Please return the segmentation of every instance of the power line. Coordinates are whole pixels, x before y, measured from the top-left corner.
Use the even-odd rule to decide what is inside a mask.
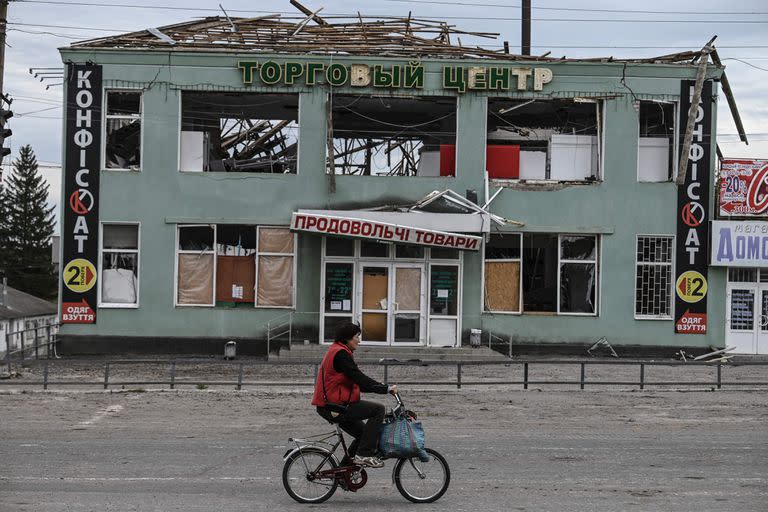
[[[546,7],[532,6],[533,10],[545,11],[615,13],[628,14],[651,14],[716,15],[767,15],[768,12],[752,11],[702,11],[696,12],[684,11],[614,9],[555,7]],[[21,3],[57,5],[86,6],[112,8],[124,8],[170,10],[206,12],[221,12],[215,8],[182,7],[159,5],[133,4],[122,4],[91,2],[69,2],[50,0],[11,0]],[[514,9],[521,9],[520,5],[485,3],[474,3],[457,1],[437,0],[377,0],[380,2],[399,3],[417,5],[450,5],[470,7],[484,7]],[[258,14],[271,13],[272,11],[241,9],[228,9],[228,12],[243,13],[254,13]],[[285,14],[294,14],[298,17],[304,18],[296,13],[291,12]]]

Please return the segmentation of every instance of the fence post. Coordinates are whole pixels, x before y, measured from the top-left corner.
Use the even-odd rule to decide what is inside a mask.
[[[175,359],[174,361],[171,361],[171,376],[170,389],[174,389],[175,385],[176,361],[175,363]]]
[[[44,365],[43,383],[44,389],[45,390],[49,389],[48,388],[48,384],[49,370],[48,361],[46,361]]]
[[[722,385],[721,375],[722,365],[723,364],[718,363],[717,368],[717,389],[721,389]]]
[[[24,360],[25,344],[25,340],[24,331],[22,331],[20,332],[21,336],[21,357],[22,361]]]
[[[10,339],[10,333],[6,332],[5,339],[6,337],[6,361],[8,373],[10,374],[11,370],[11,363],[10,356],[11,352]]]
[[[457,367],[457,389],[461,389],[462,371],[462,364],[458,362]]]
[[[50,359],[51,349],[51,326],[52,325],[48,324],[45,326],[46,332],[46,337],[45,335],[46,343],[46,357]]]
[[[239,369],[237,387],[238,392],[242,387],[243,373],[244,367],[243,363],[239,363]]]
[[[314,376],[313,381],[317,381],[319,369],[319,365],[318,363],[314,363]]]
[[[104,381],[103,387],[105,390],[108,389],[109,381],[110,368],[110,364],[108,360],[105,364],[105,368]]]
[[[644,388],[644,382],[645,364],[641,362],[640,367],[640,389],[643,390]]]
[[[268,361],[270,357],[271,332],[270,322],[268,322],[267,325],[267,352],[266,357]]]
[[[383,383],[388,386],[388,365],[385,361],[384,366],[384,381]]]
[[[288,324],[289,330],[288,334],[289,336],[289,341],[288,350],[290,350],[292,341],[292,312],[293,311],[289,312],[289,320]]]
[[[580,389],[583,390],[585,386],[585,363],[581,363],[580,366],[581,366],[580,377]]]
[[[529,363],[525,361],[524,366],[524,381],[523,386],[524,384],[524,389],[527,390],[528,388],[528,383],[529,367]]]
[[[33,341],[34,339],[34,344],[35,360],[39,360],[39,346],[38,333],[39,327],[35,327],[34,330],[34,336]]]

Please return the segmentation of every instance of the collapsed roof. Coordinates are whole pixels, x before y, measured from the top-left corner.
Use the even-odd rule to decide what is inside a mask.
[[[507,42],[497,49],[490,49],[492,45],[464,46],[460,37],[496,39],[499,33],[462,31],[444,21],[413,18],[383,17],[372,18],[363,16],[322,18],[310,12],[306,18],[293,18],[274,15],[251,18],[209,17],[198,20],[112,36],[92,39],[73,43],[69,48],[117,48],[155,50],[208,51],[238,51],[291,54],[344,55],[368,55],[414,58],[461,58],[474,59],[546,61],[619,62],[642,63],[692,63],[700,57],[701,50],[683,52],[648,58],[620,59],[608,57],[569,59],[565,57],[555,58],[547,54],[536,56],[509,54]]]

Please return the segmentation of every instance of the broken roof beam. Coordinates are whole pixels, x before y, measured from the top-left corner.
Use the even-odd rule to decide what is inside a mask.
[[[296,0],[290,0],[290,3],[300,11],[307,16],[309,16],[311,20],[315,21],[318,25],[325,26],[330,25],[324,20],[311,11],[311,10],[304,6]]]
[[[725,95],[735,124],[740,138],[745,144],[748,144],[748,140],[730,85],[724,70],[721,76],[721,86]],[[723,66],[716,49],[713,48],[713,50],[711,54],[714,64],[722,68]]]

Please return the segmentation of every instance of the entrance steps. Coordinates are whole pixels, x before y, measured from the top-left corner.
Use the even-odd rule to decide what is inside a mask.
[[[355,361],[360,362],[377,362],[381,359],[396,359],[402,362],[411,360],[468,362],[473,361],[503,361],[509,358],[486,347],[413,347],[371,346],[361,345],[355,353]],[[280,349],[279,356],[270,355],[270,359],[283,362],[284,361],[320,362],[329,345],[311,344],[307,345],[299,344],[293,344],[290,348],[284,347]]]

